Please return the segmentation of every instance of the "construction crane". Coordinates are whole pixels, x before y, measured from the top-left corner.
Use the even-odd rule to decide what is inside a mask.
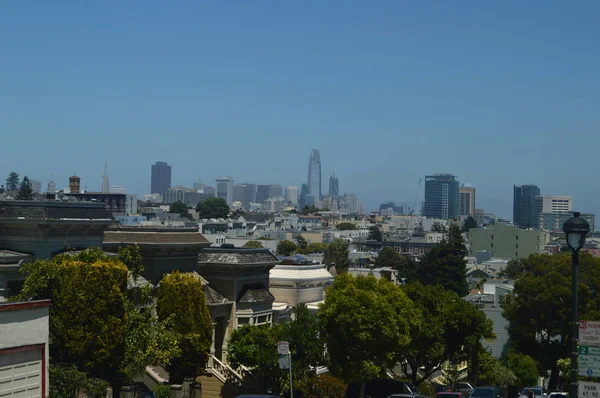
[[[422,178],[420,178],[418,184],[412,208],[409,209],[409,215],[413,215],[415,211],[416,207],[416,203],[417,201],[420,188],[420,187],[422,183]]]

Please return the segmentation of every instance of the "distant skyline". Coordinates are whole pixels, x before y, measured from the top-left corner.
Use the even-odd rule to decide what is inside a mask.
[[[0,128],[3,138],[0,174],[3,183],[11,170],[64,189],[74,170],[82,179],[82,187],[100,191],[104,165],[107,161],[111,184],[127,186],[128,192],[141,194],[150,192],[150,165],[162,159],[172,165],[172,185],[191,186],[199,177],[212,186],[217,175],[233,175],[234,181],[301,186],[306,180],[307,157],[311,149],[320,148],[323,175],[329,176],[335,168],[342,192],[355,192],[371,211],[384,201],[413,202],[419,178],[435,173],[451,173],[477,189],[477,207],[511,219],[513,185],[536,184],[544,195],[572,195],[575,210],[600,214],[600,188],[595,161],[600,143],[600,75],[600,53],[595,50],[600,32],[600,2],[578,1],[577,7],[558,1],[453,2],[343,1],[274,2],[270,1],[182,1],[170,4],[159,1],[106,2],[6,2],[0,14],[0,41],[4,62],[0,63]]]

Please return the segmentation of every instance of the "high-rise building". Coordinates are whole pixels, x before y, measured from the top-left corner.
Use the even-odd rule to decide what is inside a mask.
[[[110,189],[108,171],[107,164],[105,161],[104,172],[102,179],[101,193],[110,193]]]
[[[307,184],[308,188],[308,195],[313,197],[317,200],[321,200],[322,195],[321,188],[321,168],[320,153],[319,149],[312,149],[310,155],[309,159],[308,172]]]
[[[56,191],[56,185],[55,181],[52,180],[48,182],[47,188],[47,192],[50,193],[55,193]]]
[[[231,206],[233,202],[233,178],[229,176],[224,177],[218,177],[216,180],[216,196],[225,199],[228,205]]]
[[[194,182],[193,187],[194,190],[199,191],[204,189],[205,184],[203,183],[202,182],[200,177],[197,182]]]
[[[425,217],[445,219],[450,219],[457,218],[459,206],[459,182],[455,176],[451,174],[440,173],[425,177],[425,196],[423,214]]]
[[[204,186],[203,190],[207,197],[215,197],[216,195],[216,190],[214,187],[210,186]]]
[[[162,195],[166,191],[171,188],[171,166],[166,162],[158,161],[153,165],[151,167],[151,193],[157,193]]]
[[[239,184],[234,184],[233,189],[233,202],[240,202],[243,206],[245,201],[244,198],[245,185]]]
[[[282,197],[283,195],[283,189],[281,185],[275,184],[273,184],[269,186],[269,198]]]
[[[519,228],[524,229],[533,228],[535,219],[534,212],[535,197],[540,196],[540,189],[535,185],[524,185],[518,186],[514,185],[513,189],[514,193],[513,200],[513,223],[517,225]]]
[[[538,229],[542,227],[543,223],[540,219],[543,214],[570,214],[572,211],[572,196],[536,196],[534,199],[534,212],[533,227]]]
[[[256,196],[256,203],[264,203],[270,196],[270,185],[257,185]]]
[[[463,184],[461,188],[459,188],[459,194],[460,198],[459,205],[459,215],[464,216],[474,216],[475,208],[475,188],[468,186]]]
[[[329,179],[329,196],[333,197],[337,197],[339,194],[339,180],[337,176],[336,178],[335,172],[333,172]]]
[[[32,189],[35,193],[41,193],[42,191],[42,185],[40,180],[36,179],[31,179],[30,182]]]
[[[113,193],[126,194],[126,186],[124,185],[111,185],[109,189],[109,193]]]
[[[293,205],[297,205],[299,202],[299,195],[300,191],[298,187],[296,186],[286,186],[285,191],[285,196],[286,202],[290,203]]]
[[[304,207],[308,205],[308,185],[306,184],[302,184],[301,187],[299,199],[298,201],[299,209],[303,209]]]
[[[252,183],[247,183],[245,184],[244,185],[244,199],[243,204],[245,209],[250,209],[250,204],[256,202],[257,191],[256,184]]]

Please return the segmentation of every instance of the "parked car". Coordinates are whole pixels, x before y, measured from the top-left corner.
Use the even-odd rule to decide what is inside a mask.
[[[387,397],[388,398],[430,398],[423,395],[417,395],[419,394],[413,395],[406,393],[400,393],[398,394],[392,394]]]
[[[365,390],[365,397],[368,396],[374,398],[386,398],[393,396],[396,398],[427,398],[420,394],[416,386],[411,383],[399,381],[391,379],[375,379],[366,383]],[[353,382],[348,385],[346,393],[346,398],[360,398],[361,383]]]
[[[456,391],[461,392],[468,396],[472,391],[474,387],[469,383],[467,382],[460,382],[456,384]]]
[[[568,397],[568,393],[566,392],[551,392],[548,396],[548,398],[566,398]]]
[[[459,391],[454,391],[456,392],[441,392],[436,394],[436,398],[467,398],[468,396],[468,394],[463,393]]]
[[[498,388],[494,387],[474,387],[469,396],[469,398],[501,398],[502,395],[500,390]]]
[[[525,387],[522,391],[520,397],[521,398],[527,398],[527,391],[530,390],[534,393],[534,398],[542,398],[546,396],[546,395],[543,391],[542,387]]]

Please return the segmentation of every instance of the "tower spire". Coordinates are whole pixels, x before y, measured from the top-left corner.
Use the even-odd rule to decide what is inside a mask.
[[[101,192],[104,193],[110,193],[109,180],[107,163],[105,161],[104,172],[102,179],[102,185]]]

